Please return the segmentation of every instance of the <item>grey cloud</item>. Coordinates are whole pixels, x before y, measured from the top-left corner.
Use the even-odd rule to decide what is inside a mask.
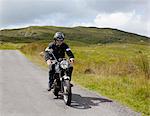
[[[147,6],[148,0],[86,0],[87,4],[89,4],[89,6],[93,9],[97,10],[95,11],[104,12],[109,12],[107,13],[119,11],[127,12],[134,9],[136,10],[137,8],[141,10],[149,8]]]
[[[140,17],[142,21],[148,21],[150,17],[149,12],[150,4],[149,0],[0,0],[0,5],[1,3],[0,10],[0,28],[6,28],[12,25],[16,26],[21,25],[50,25],[67,26],[71,26],[76,23],[92,23],[96,16],[101,13],[106,13],[110,14],[116,12],[131,12],[135,11],[136,14]]]
[[[83,3],[79,3],[78,1],[74,0],[70,2],[65,2],[62,0],[55,0],[57,1],[52,0],[48,1],[44,0],[45,1],[39,0],[37,1],[33,0],[31,1],[27,0],[18,1],[20,0],[15,0],[11,1],[5,0],[5,1],[3,0],[2,3],[2,19],[1,17],[2,22],[2,26],[7,25],[14,23],[27,23],[31,22],[35,19],[39,18],[39,19],[46,15],[51,16],[51,17],[56,15],[54,14],[64,14],[66,17],[66,19],[73,19],[75,20],[89,17],[88,18],[94,13],[89,9],[85,7]],[[55,18],[56,17],[52,18],[55,19]]]

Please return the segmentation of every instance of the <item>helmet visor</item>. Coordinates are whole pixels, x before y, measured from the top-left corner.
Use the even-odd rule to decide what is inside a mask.
[[[63,41],[65,39],[58,37],[57,36],[56,41]]]

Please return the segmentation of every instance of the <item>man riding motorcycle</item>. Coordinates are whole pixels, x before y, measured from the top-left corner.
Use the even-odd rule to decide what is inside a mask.
[[[67,54],[70,60],[70,63],[73,64],[74,62],[74,56],[71,50],[67,44],[65,43],[64,42],[64,38],[65,38],[63,33],[61,32],[56,32],[54,36],[54,41],[48,45],[48,46],[45,50],[45,59],[49,67],[49,86],[48,91],[51,91],[53,82],[54,81],[53,77],[55,73],[55,68],[53,63],[52,65],[52,60],[54,60],[53,56],[48,51],[49,48],[50,50],[51,48],[52,52],[58,61],[59,58],[65,58],[65,53]],[[72,65],[68,70],[67,73],[68,76],[71,77],[73,69]]]

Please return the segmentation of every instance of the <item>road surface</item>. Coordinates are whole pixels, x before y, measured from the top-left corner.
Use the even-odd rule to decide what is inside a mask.
[[[22,54],[19,51],[15,50],[0,50],[0,116],[140,116],[140,113],[135,112],[126,107],[119,104],[106,98],[101,96],[94,92],[89,91],[76,85],[73,88],[73,97],[72,102],[70,107],[65,105],[62,99],[54,99],[54,95],[50,92],[47,91],[48,75],[48,71],[41,68],[32,63]]]

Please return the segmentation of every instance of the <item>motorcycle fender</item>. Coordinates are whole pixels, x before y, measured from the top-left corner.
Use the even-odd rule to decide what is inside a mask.
[[[64,80],[70,80],[70,77],[65,75],[63,76]]]
[[[67,88],[68,87],[64,86],[64,93],[67,93]]]

